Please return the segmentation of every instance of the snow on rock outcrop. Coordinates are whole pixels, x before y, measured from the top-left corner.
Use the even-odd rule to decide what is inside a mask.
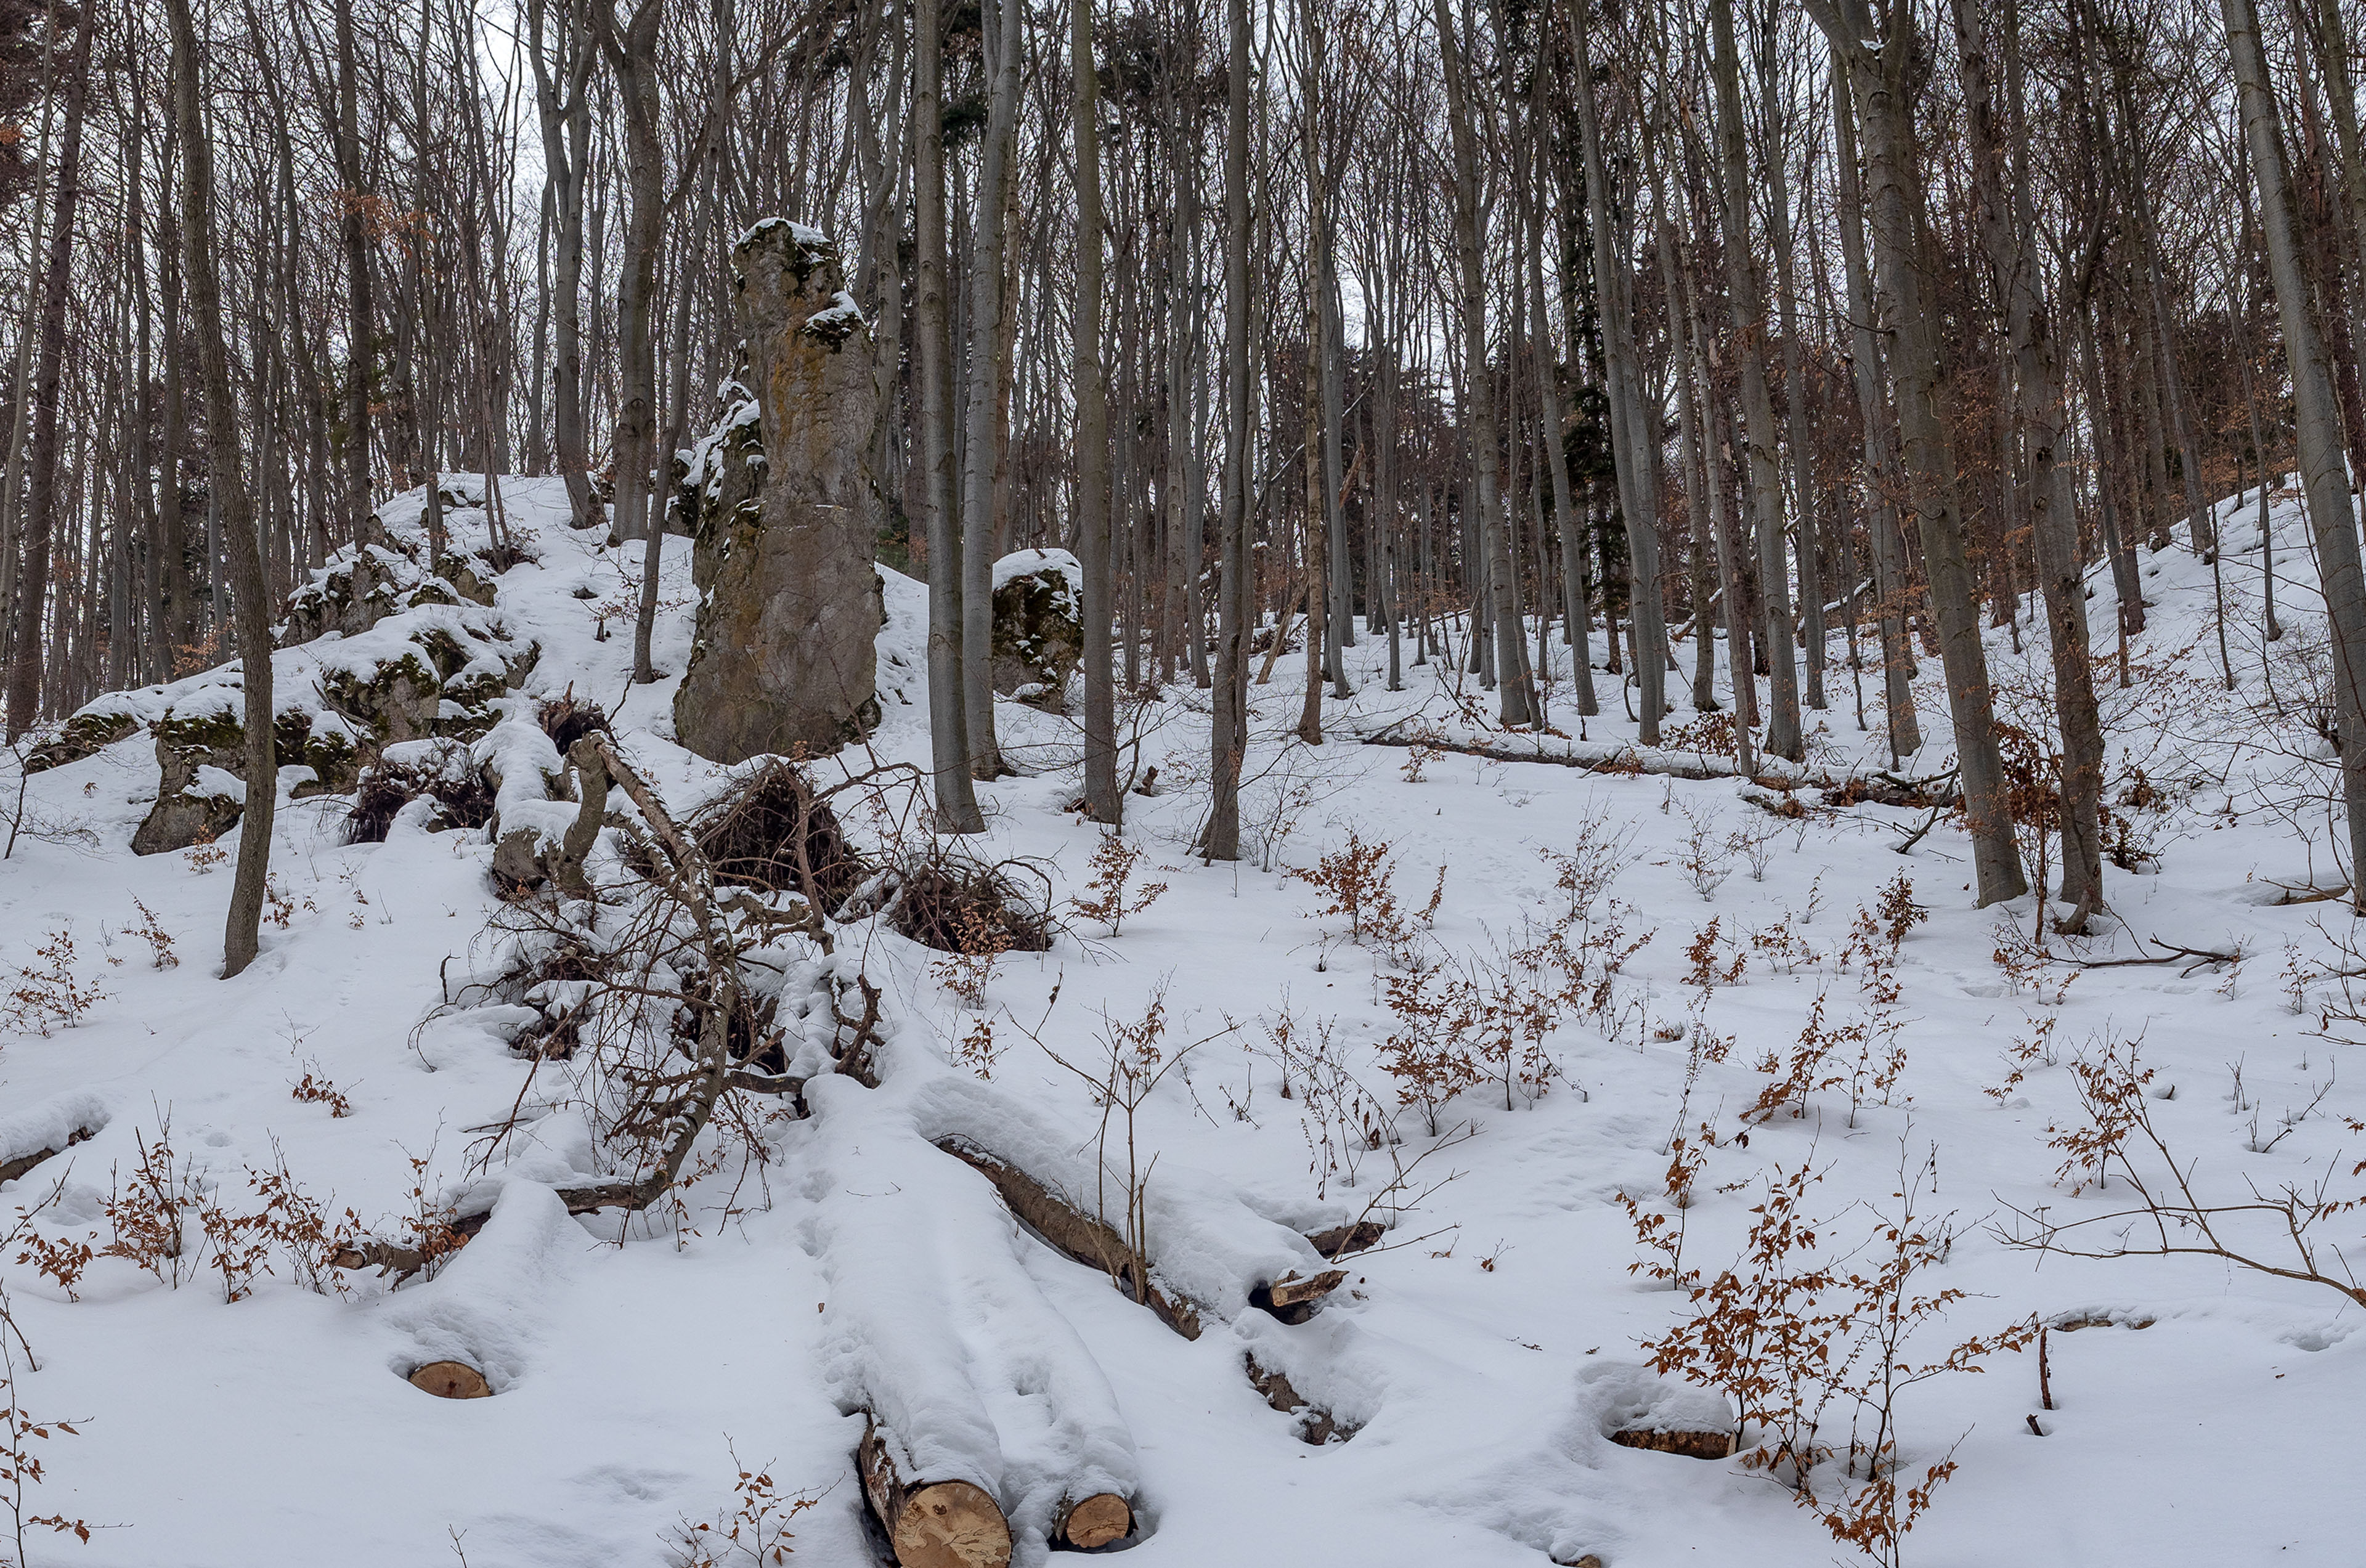
[[[1074,555],[1064,549],[1027,549],[1005,556],[995,563],[992,575],[991,680],[996,692],[1057,708],[1070,677],[1080,664],[1084,643],[1082,614],[1083,570]]]
[[[496,551],[490,547],[465,555],[449,550],[429,570],[426,529],[416,517],[383,527],[383,540],[344,547],[292,594],[274,638],[275,740],[282,787],[293,796],[347,793],[387,746],[433,737],[472,739],[492,729],[541,657],[540,642],[516,634],[508,617],[493,607]],[[218,838],[234,829],[242,812],[242,792],[221,788],[220,775],[240,778],[244,769],[244,700],[240,661],[234,660],[176,682],[101,696],[73,716],[31,763],[39,771],[67,764],[146,732],[152,738],[160,778],[154,805],[134,836],[134,852],[153,855]],[[470,514],[456,511],[448,520],[456,538],[470,532]]]

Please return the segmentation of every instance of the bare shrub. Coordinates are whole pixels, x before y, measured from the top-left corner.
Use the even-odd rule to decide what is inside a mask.
[[[94,983],[84,983],[75,973],[76,951],[70,929],[62,928],[50,933],[36,952],[35,962],[18,967],[13,987],[5,998],[0,998],[0,1023],[18,1032],[48,1036],[57,1030],[76,1027],[90,1009],[109,996]]]

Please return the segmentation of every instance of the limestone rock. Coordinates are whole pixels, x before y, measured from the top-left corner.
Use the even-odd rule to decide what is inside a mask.
[[[244,731],[242,698],[235,686],[213,686],[175,705],[152,726],[161,776],[157,799],[132,839],[133,852],[143,855],[173,852],[221,836],[235,827],[244,812]],[[334,716],[285,707],[275,717],[275,756],[280,769],[308,769],[312,776],[297,781],[289,793],[296,797],[353,790],[359,773],[359,753],[352,732]]]
[[[128,706],[103,698],[73,714],[56,736],[33,749],[26,757],[23,769],[28,773],[39,773],[83,760],[136,733],[141,727],[140,716]]]
[[[692,447],[677,455],[675,468],[676,492],[669,507],[668,532],[689,535],[694,545],[693,566],[694,586],[703,593],[712,589],[732,519],[755,519],[760,510],[760,492],[766,466],[758,401],[735,379],[718,389],[718,402],[723,411],[713,428]]]
[[[702,589],[694,645],[673,706],[679,741],[709,760],[731,763],[763,752],[828,751],[860,737],[877,721],[874,640],[883,615],[873,558],[884,506],[867,458],[878,412],[866,324],[844,286],[835,245],[816,230],[776,218],[752,228],[733,250],[734,285],[746,339],[746,385],[753,394],[760,453],[750,452],[745,412],[718,434],[731,458],[721,466],[712,515],[701,494],[696,571]],[[729,489],[756,479],[753,507]]]
[[[994,567],[990,673],[994,691],[1006,695],[1023,694],[1047,707],[1059,706],[1069,679],[1080,663],[1083,647],[1081,603],[1082,571],[1074,555],[1065,550],[1030,550],[1003,557]]]

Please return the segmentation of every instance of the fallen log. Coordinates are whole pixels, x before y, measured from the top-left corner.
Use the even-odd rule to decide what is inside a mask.
[[[1008,1531],[1028,1547],[1076,1536],[1111,1540],[1130,1531],[1140,1469],[1132,1436],[1107,1376],[1067,1317],[1047,1298],[1028,1256],[1034,1251],[991,1181],[923,1141],[889,1092],[866,1090],[837,1075],[820,1075],[809,1087],[814,1114],[804,1156],[817,1178],[807,1235],[820,1269],[824,1373],[841,1411],[862,1414],[907,1492],[922,1483],[966,1482],[996,1501]]]
[[[1185,1338],[1197,1340],[1202,1330],[1201,1314],[1196,1304],[1171,1295],[1144,1275],[1138,1259],[1112,1227],[1083,1213],[1022,1169],[982,1150],[963,1137],[939,1138],[936,1146],[986,1176],[1012,1213],[1052,1247],[1076,1261],[1103,1272]]]
[[[1058,1523],[1057,1536],[1070,1547],[1083,1551],[1093,1551],[1125,1538],[1132,1532],[1132,1510],[1125,1498],[1114,1493],[1099,1493],[1070,1505]]]
[[[71,1091],[39,1101],[20,1112],[0,1118],[0,1183],[17,1179],[48,1160],[85,1141],[107,1124],[111,1113],[103,1098],[87,1091]]]
[[[1308,1235],[1306,1240],[1327,1260],[1335,1261],[1347,1254],[1363,1251],[1379,1245],[1386,1234],[1386,1227],[1377,1221],[1360,1220]]]
[[[1008,1523],[992,1496],[973,1483],[962,1480],[936,1481],[905,1476],[875,1421],[868,1419],[856,1459],[865,1497],[889,1539],[899,1568],[1006,1568],[1013,1552]]]
[[[445,1359],[427,1363],[413,1370],[407,1379],[412,1385],[437,1397],[448,1399],[470,1399],[490,1397],[493,1393],[484,1375],[475,1368],[457,1360]]]
[[[986,1177],[1014,1214],[1050,1245],[1074,1260],[1101,1271],[1188,1340],[1200,1337],[1207,1315],[1200,1305],[1180,1296],[1143,1269],[1141,1260],[1110,1225],[1084,1213],[1025,1170],[985,1150],[966,1137],[939,1138],[937,1146]],[[1292,1269],[1250,1289],[1248,1303],[1290,1324],[1302,1323],[1346,1278],[1346,1270],[1331,1269],[1303,1277]]]
[[[1949,775],[1932,780],[1904,780],[1885,773],[1837,776],[1765,767],[1747,776],[1730,763],[1705,752],[1654,751],[1630,746],[1615,747],[1596,755],[1510,747],[1430,738],[1382,734],[1364,738],[1361,744],[1470,755],[1500,761],[1540,763],[1611,775],[1659,776],[1695,781],[1740,780],[1785,794],[1807,787],[1825,792],[1828,805],[1845,806],[1865,803],[1915,808],[1955,804],[1961,796],[1953,790],[1935,791],[1930,786],[1944,784]]]
[[[1114,1208],[1127,1194],[1125,1172],[1105,1167],[1095,1149],[1013,1097],[965,1075],[918,1069],[913,1077],[891,1079],[889,1090],[907,1097],[914,1123],[927,1139],[986,1175],[1011,1211],[1055,1248],[1108,1276],[1187,1337],[1257,1310],[1300,1323],[1344,1280],[1301,1231],[1250,1206],[1233,1184],[1211,1173],[1160,1163],[1157,1177],[1136,1192],[1146,1242],[1138,1257],[1117,1230],[1091,1211],[1103,1203]],[[1342,1222],[1346,1241],[1369,1235]]]
[[[48,1160],[63,1152],[62,1148],[42,1147],[0,1163],[0,1184],[20,1178]],[[66,1147],[86,1141],[93,1135],[89,1130],[77,1128],[65,1141]]]
[[[1334,1269],[1304,1279],[1292,1273],[1255,1288],[1250,1294],[1250,1303],[1287,1324],[1301,1323],[1311,1316],[1323,1299],[1346,1280],[1346,1270]]]
[[[1295,1434],[1309,1446],[1323,1447],[1335,1439],[1345,1442],[1355,1434],[1356,1427],[1339,1423],[1330,1412],[1313,1404],[1300,1393],[1285,1372],[1263,1366],[1252,1351],[1244,1356],[1248,1381],[1272,1409],[1283,1414],[1299,1416]]]
[[[1625,1447],[1705,1460],[1729,1458],[1735,1448],[1735,1434],[1729,1429],[1668,1429],[1647,1427],[1620,1428],[1608,1434],[1609,1440]]]

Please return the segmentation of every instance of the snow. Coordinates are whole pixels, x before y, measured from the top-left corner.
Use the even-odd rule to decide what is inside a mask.
[[[1073,593],[1080,597],[1083,586],[1082,568],[1074,554],[1065,549],[1027,548],[1008,554],[995,560],[992,570],[992,588],[998,590],[1018,578],[1035,575],[1048,570],[1055,572],[1067,581]]]
[[[1611,1445],[1616,1426],[1716,1419],[1718,1396],[1652,1372],[1642,1347],[1684,1315],[1685,1297],[1648,1278],[1620,1191],[1661,1208],[1671,1133],[1717,1130],[1685,1214],[1687,1269],[1731,1264],[1772,1169],[1817,1168],[1810,1210],[1837,1257],[1858,1252],[1915,1170],[1953,1243],[1922,1288],[1961,1290],[1914,1354],[2034,1317],[2048,1324],[2053,1410],[2041,1409],[2034,1349],[1914,1388],[1899,1409],[1909,1473],[1952,1453],[1959,1465],[1907,1546],[1915,1563],[2344,1564],[2365,1521],[2342,1433],[2366,1390],[2358,1308],[2334,1292],[2205,1258],[2040,1259],[2000,1242],[2011,1210],[2105,1213],[2127,1193],[2056,1183],[2079,1052],[2140,1038],[2157,1122],[2214,1194],[2349,1176],[2362,1071],[2339,1021],[2341,903],[2279,904],[2277,886],[2340,882],[2304,727],[2263,725],[2248,705],[2297,689],[2318,624],[2303,518],[2288,499],[2272,508],[2281,642],[2262,641],[2254,498],[2223,507],[2221,577],[2180,549],[2143,555],[2151,626],[2130,649],[2135,684],[2104,689],[2114,803],[2136,869],[2105,868],[2115,921],[2034,976],[1992,956],[2038,919],[2034,899],[1974,909],[1966,841],[1952,823],[1895,853],[1925,814],[1866,805],[1782,822],[1743,800],[1740,780],[1636,777],[1353,743],[1378,733],[1533,748],[1484,728],[1488,694],[1436,662],[1385,691],[1386,639],[1363,637],[1320,750],[1292,745],[1303,659],[1254,689],[1245,862],[1205,866],[1189,853],[1205,806],[1206,694],[1169,687],[1139,730],[1161,793],[1128,798],[1128,832],[1167,892],[1114,935],[1078,917],[1048,953],[1006,954],[974,1008],[950,993],[930,953],[873,921],[848,926],[831,960],[791,941],[750,955],[782,1001],[796,1074],[827,1067],[828,984],[866,972],[885,996],[882,1088],[813,1081],[804,1120],[755,1104],[756,1167],[711,1134],[718,1167],[640,1220],[568,1216],[553,1191],[616,1174],[580,1063],[513,1055],[527,998],[472,993],[510,961],[482,832],[427,832],[416,802],[382,844],[344,844],[342,798],[292,800],[276,823],[273,867],[287,909],[245,975],[216,978],[227,871],[127,848],[158,778],[145,733],[28,781],[36,819],[91,834],[26,835],[0,870],[0,993],[65,931],[80,982],[106,994],[50,1038],[0,1027],[0,1163],[94,1134],[0,1191],[0,1214],[64,1189],[38,1232],[106,1245],[105,1206],[163,1126],[213,1203],[250,1213],[248,1172],[285,1165],[327,1212],[389,1236],[423,1199],[491,1219],[434,1277],[311,1294],[283,1266],[232,1304],[207,1268],[176,1289],[105,1257],[68,1293],[9,1251],[0,1279],[39,1362],[16,1396],[80,1432],[51,1440],[33,1506],[117,1528],[32,1549],[41,1567],[309,1562],[491,1565],[662,1562],[678,1523],[728,1513],[734,1452],[821,1503],[793,1523],[804,1562],[871,1562],[851,1460],[868,1407],[916,1468],[988,1486],[1033,1563],[1062,1497],[1104,1487],[1134,1498],[1143,1563],[1400,1564],[1827,1564],[1845,1551],[1761,1472]],[[1432,941],[1449,956],[1488,952],[1563,901],[1543,852],[1571,850],[1592,816],[1629,839],[1596,919],[1642,936],[1599,1018],[1568,1010],[1544,1043],[1558,1071],[1535,1101],[1468,1089],[1443,1114],[1463,1135],[1414,1174],[1419,1204],[1382,1193],[1391,1165],[1436,1146],[1380,1066],[1389,962],[1285,874],[1358,835],[1394,847],[1398,897],[1416,908],[1447,868]],[[533,705],[572,689],[611,711],[621,747],[680,810],[738,777],[672,744],[672,679],[633,686],[629,637],[599,637],[598,602],[637,594],[642,550],[569,531],[558,480],[507,479],[509,521],[539,557],[500,575],[495,606],[421,606],[360,637],[281,650],[280,689],[324,728],[310,676],[431,625],[542,652],[468,754],[499,774],[501,824],[555,837],[575,817]],[[981,1176],[927,1145],[968,1136],[1079,1195],[1095,1184],[1103,1111],[1035,1043],[1087,1064],[1164,988],[1169,1051],[1200,1041],[1138,1113],[1155,1273],[1217,1313],[1191,1342],[1013,1222]],[[1898,948],[1902,1078],[1852,1115],[1844,1090],[1744,1129],[1766,1052],[1789,1053],[1821,993],[1830,1021],[1860,1014],[1862,967],[1838,962],[1852,918],[1901,872],[1930,915]],[[1055,909],[1082,891],[1098,830],[1064,809],[1077,788],[1073,720],[997,705],[1016,777],[980,786],[990,830],[970,852],[1045,867]],[[1288,1010],[1305,1041],[1320,1021],[1403,1142],[1327,1173],[1304,1074],[1285,1082],[1266,1032]],[[885,571],[879,732],[816,775],[927,761],[924,588]],[[1310,1322],[1288,1326],[1245,1303],[1255,1283],[1319,1266],[1302,1234],[1366,1212],[1394,1226]],[[1830,710],[1810,716],[1810,767],[1828,775],[1887,766],[1878,736],[1859,731],[1836,628]],[[1636,739],[1609,675],[1602,715],[1578,721],[1564,659],[1549,693],[1557,751],[1614,758]],[[2042,625],[1988,633],[2005,719],[2025,724],[2045,685]],[[238,710],[234,665],[93,705],[138,716]],[[664,540],[655,663],[678,673],[691,646],[688,541]],[[1772,829],[1763,881],[1741,855],[1707,900],[1682,864],[1696,818],[1715,840]],[[1250,1354],[1356,1434],[1312,1448],[1243,1375]],[[400,1375],[445,1356],[483,1367],[495,1398],[435,1401]],[[1929,743],[1901,771],[1934,775],[1951,761],[1937,660],[1915,683]],[[2067,955],[2124,960],[2153,937],[2245,962],[2074,969]],[[1742,976],[1703,994],[1684,951],[1711,921]],[[884,818],[848,806],[866,844],[925,814],[891,784]],[[2225,692],[2210,606],[2224,590],[2238,691]],[[982,1019],[996,1029],[990,1082],[956,1056]],[[2088,613],[2105,654],[2116,607],[2100,568]],[[2050,1023],[2049,1045],[2008,1086],[2006,1051]],[[1736,1043],[1724,1062],[1690,1063],[1694,1025]],[[352,1114],[290,1094],[307,1075],[333,1082]],[[154,968],[139,907],[168,932],[176,964]],[[1751,944],[1786,921],[1814,959]],[[416,494],[381,509],[400,537],[417,530]],[[456,508],[456,542],[481,541],[482,513]],[[2138,768],[2159,805],[2121,805]]]

